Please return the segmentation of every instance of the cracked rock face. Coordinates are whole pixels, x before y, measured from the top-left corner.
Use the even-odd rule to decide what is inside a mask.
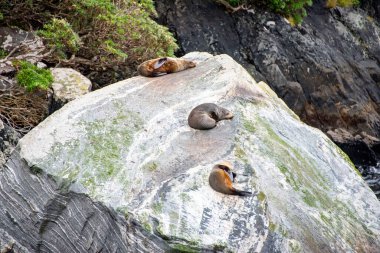
[[[17,143],[20,137],[20,134],[19,134],[13,129],[7,125],[1,120],[0,121],[0,169],[10,155]]]
[[[2,185],[0,189],[0,228],[12,228],[1,232],[3,241],[15,240],[14,247],[23,247],[31,251],[44,249],[59,252],[71,252],[74,242],[78,252],[94,251],[149,252],[179,251],[256,252],[376,252],[380,245],[380,203],[359,175],[345,154],[320,131],[304,124],[275,94],[264,82],[256,83],[244,68],[227,55],[212,56],[204,53],[190,53],[185,58],[198,60],[196,68],[155,78],[135,77],[93,92],[68,103],[21,139],[18,151],[0,174]],[[233,112],[234,119],[221,121],[214,129],[207,131],[194,130],[187,125],[187,117],[193,107],[206,102],[215,103]],[[223,160],[231,161],[237,174],[236,188],[254,192],[254,196],[244,197],[226,195],[213,191],[208,183],[208,176],[213,166]]]

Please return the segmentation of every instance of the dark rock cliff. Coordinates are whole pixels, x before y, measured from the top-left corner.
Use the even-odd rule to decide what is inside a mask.
[[[336,8],[331,10],[324,8],[324,1],[317,0],[308,11],[308,15],[300,26],[292,28],[283,17],[255,9],[230,13],[221,5],[212,0],[175,1],[163,0],[156,3],[160,22],[168,26],[175,35],[181,48],[181,54],[196,50],[207,51],[214,54],[227,53],[243,65],[257,81],[265,80],[286,103],[307,123],[322,130],[347,152],[356,165],[375,165],[380,156],[379,150],[380,136],[380,59],[379,25],[376,21],[379,17],[379,4],[371,0],[363,1],[362,5],[368,9],[368,13],[362,9],[350,9]],[[368,15],[375,15],[375,19]]]

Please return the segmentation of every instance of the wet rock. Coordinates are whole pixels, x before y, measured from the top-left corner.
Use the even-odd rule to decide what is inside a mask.
[[[159,252],[171,250],[176,251],[291,252],[339,252],[343,251],[376,252],[380,245],[380,203],[359,175],[345,154],[320,131],[304,124],[264,82],[256,83],[243,67],[226,55],[202,58],[193,53],[192,57],[200,59],[196,68],[155,78],[135,77],[87,94],[67,104],[40,124],[20,140],[19,153],[21,157],[12,157],[0,174],[0,228],[7,228],[8,236],[27,249],[35,251],[71,252],[103,251],[138,251]],[[229,196],[213,191],[208,183],[208,176],[214,164],[222,160],[229,160],[238,174],[236,188],[255,192],[252,197]],[[232,111],[235,116],[232,120],[219,122],[217,127],[209,131],[193,130],[187,124],[187,116],[195,106],[206,102],[215,103]]]

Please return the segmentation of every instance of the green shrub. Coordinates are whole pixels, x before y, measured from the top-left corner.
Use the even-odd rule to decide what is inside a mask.
[[[50,70],[41,69],[34,65],[26,61],[19,61],[14,63],[19,69],[16,75],[16,79],[18,82],[18,84],[26,88],[27,91],[32,91],[38,88],[45,90],[49,88],[51,85],[53,81],[53,77]]]
[[[43,26],[43,29],[38,31],[38,35],[44,38],[50,48],[55,48],[58,55],[62,58],[67,58],[68,54],[75,54],[79,49],[81,43],[78,34],[74,32],[70,24],[66,20],[53,18],[51,21]]]
[[[236,7],[244,2],[241,0],[227,0],[227,1],[231,6]]]
[[[10,1],[0,0],[0,9],[4,16],[4,20],[0,21],[0,25],[17,26],[27,30],[33,27],[44,40],[49,49],[54,48],[53,54],[44,60],[53,64],[59,62],[63,66],[75,67],[88,73],[94,71],[112,71],[117,66],[121,69],[135,69],[136,65],[142,61],[152,58],[164,56],[173,56],[175,51],[178,47],[172,35],[167,28],[158,24],[152,19],[157,15],[152,0],[67,0],[63,1],[49,0],[42,1],[36,0],[14,0]]]
[[[229,4],[235,7],[242,4],[246,5],[250,5],[264,8],[280,14],[288,18],[292,22],[296,24],[301,23],[306,14],[305,6],[311,6],[313,1],[311,0],[226,0]]]

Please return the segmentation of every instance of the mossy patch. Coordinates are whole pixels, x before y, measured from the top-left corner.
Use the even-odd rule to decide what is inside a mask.
[[[317,202],[316,204],[317,200],[316,197],[307,190],[305,189],[302,190],[303,196],[302,198],[305,203],[311,207],[317,207]]]
[[[135,133],[141,130],[143,123],[138,114],[128,111],[123,111],[122,108],[116,108],[114,117],[110,116],[106,119],[97,119],[89,121],[79,121],[74,128],[79,133],[75,134],[82,137],[61,143],[56,143],[51,149],[49,157],[39,161],[46,170],[53,175],[69,181],[75,181],[82,184],[87,190],[87,193],[92,197],[104,197],[104,184],[112,180],[115,184],[119,183],[122,189],[127,189],[130,185],[129,179],[126,176],[117,178],[115,176],[124,169],[124,162],[123,158],[128,152],[129,146],[132,144]]]
[[[256,127],[255,127],[254,123],[251,123],[253,122],[247,120],[243,120],[243,127],[249,132],[254,133],[256,131]]]
[[[235,157],[236,157],[241,160],[245,162],[248,162],[247,155],[243,149],[238,146],[235,149]]]
[[[269,222],[269,223],[268,227],[269,231],[274,232],[276,229],[276,224],[272,222]]]
[[[53,77],[51,71],[45,69],[41,69],[31,63],[24,61],[17,61],[13,64],[19,69],[16,75],[16,79],[19,85],[25,87],[27,91],[32,91],[39,88],[45,90],[49,88],[53,82]]]
[[[0,49],[0,59],[1,59],[5,58],[8,54],[9,53],[5,50],[1,48]]]
[[[192,247],[188,245],[184,244],[174,244],[170,245],[171,249],[170,252],[180,252],[193,253],[200,252],[199,250],[195,249]]]
[[[163,203],[159,202],[155,202],[157,203],[154,203],[152,207],[153,211],[156,215],[159,214],[161,214],[163,210]]]
[[[294,253],[298,253],[302,252],[301,244],[298,241],[294,240],[289,240],[288,244],[290,248],[290,252]]]
[[[148,171],[153,172],[157,170],[158,166],[156,162],[152,161],[153,162],[150,162],[146,164],[143,166],[143,170],[144,170]]]
[[[261,202],[263,202],[266,198],[266,196],[264,192],[260,191],[257,196],[258,200]]]
[[[185,194],[184,192],[180,194],[180,198],[181,198],[183,202],[188,202],[192,199],[190,197],[186,192]]]

